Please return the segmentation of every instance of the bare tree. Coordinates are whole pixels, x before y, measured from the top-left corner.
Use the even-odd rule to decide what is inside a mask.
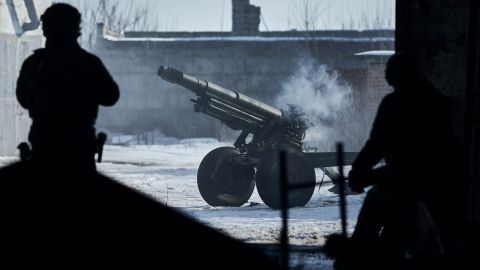
[[[302,31],[304,31],[308,34],[315,30],[324,29],[362,30],[385,29],[393,29],[395,25],[395,6],[394,1],[388,0],[364,0],[352,3],[354,1],[346,0],[291,0],[291,12],[290,17],[293,26]]]
[[[92,49],[95,43],[97,32],[97,23],[104,23],[109,32],[121,36],[126,30],[153,30],[158,28],[158,23],[156,19],[153,15],[154,7],[154,2],[146,0],[138,1],[104,0],[62,0],[71,4],[78,8],[82,15],[82,35],[80,39],[81,44],[88,49]]]
[[[294,19],[296,23],[300,28],[300,30],[308,32],[317,30],[317,25],[319,17],[327,10],[329,6],[329,2],[324,0],[299,0],[293,2],[293,6],[292,8]]]
[[[308,50],[315,56],[318,54],[318,50],[317,43],[311,38],[314,38],[314,33],[317,29],[318,20],[323,13],[326,12],[329,6],[329,0],[299,0],[293,2],[292,10],[292,14],[296,23],[299,27],[301,31],[305,32],[305,43]]]
[[[395,25],[395,4],[388,0],[364,0],[363,5],[359,6],[362,7],[353,11],[349,9],[344,6],[341,10],[347,10],[346,14],[342,14],[342,29],[354,30],[369,30],[390,29],[394,29]]]
[[[152,10],[150,1],[123,1],[121,2],[117,0],[98,0],[98,6],[100,15],[108,29],[116,33],[121,34],[126,30],[136,30],[140,29],[145,30],[152,27],[149,23],[148,16],[151,10]]]

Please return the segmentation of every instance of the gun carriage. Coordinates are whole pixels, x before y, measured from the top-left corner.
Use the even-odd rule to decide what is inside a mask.
[[[336,152],[302,152],[303,142],[307,128],[300,116],[293,111],[289,114],[240,93],[226,89],[209,81],[199,79],[170,67],[160,66],[157,73],[162,79],[184,87],[196,94],[197,98],[191,100],[194,104],[194,110],[208,115],[221,121],[231,129],[242,131],[232,147],[221,147],[213,150],[204,157],[199,167],[197,178],[197,184],[201,195],[206,202],[213,206],[240,206],[247,202],[253,192],[255,185],[260,196],[264,203],[273,208],[280,208],[280,184],[278,151],[287,151],[288,182],[289,186],[303,186],[292,190],[288,194],[288,207],[304,206],[310,199],[315,189],[316,179],[314,168],[322,168],[336,166]],[[352,161],[357,153],[345,153],[346,164]],[[246,141],[249,134],[253,134],[250,142]]]

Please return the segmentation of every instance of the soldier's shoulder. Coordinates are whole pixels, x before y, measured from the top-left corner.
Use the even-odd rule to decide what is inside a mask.
[[[41,62],[45,57],[46,53],[45,49],[41,48],[43,49],[40,49],[34,50],[34,52],[24,60],[23,65],[25,67],[29,67],[33,65],[35,65]]]
[[[396,92],[392,92],[384,96],[379,105],[378,110],[380,112],[392,111],[403,103],[403,100],[400,94]]]
[[[35,56],[44,55],[46,53],[46,49],[44,48],[38,48],[37,50],[36,48],[31,56]]]
[[[84,58],[85,59],[92,62],[101,62],[100,58],[94,54],[83,49],[81,49],[81,53]]]
[[[396,101],[399,97],[398,93],[394,92],[390,93],[388,93],[388,94],[384,96],[381,102],[383,105],[383,103],[387,103],[387,104],[389,103],[396,102]]]
[[[33,54],[31,54],[28,58],[27,56],[26,60],[33,60],[45,57],[46,53],[47,53],[45,48],[40,48],[35,50],[34,49]]]

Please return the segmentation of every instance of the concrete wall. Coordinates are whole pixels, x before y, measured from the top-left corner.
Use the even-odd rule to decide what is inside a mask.
[[[42,46],[42,39],[39,37],[24,37],[20,39],[14,35],[4,34],[0,33],[0,58],[2,62],[0,66],[0,155],[16,155],[16,147],[20,141],[26,141],[30,124],[30,120],[28,116],[28,112],[21,108],[17,101],[15,96],[16,82],[21,65],[24,59],[31,54],[34,49]]]
[[[16,155],[16,147],[20,141],[26,141],[30,124],[30,120],[27,112],[20,107],[15,97],[16,82],[22,62],[27,57],[37,48],[42,47],[43,42],[42,33],[35,22],[38,22],[38,14],[42,14],[46,8],[50,5],[51,1],[47,0],[36,0],[32,2],[0,0],[0,156],[7,156]],[[29,14],[28,9],[31,9]]]
[[[113,109],[104,110],[100,115],[98,126],[113,131],[134,133],[141,130],[150,130],[157,128],[169,136],[186,137],[209,136],[230,136],[228,129],[223,127],[221,123],[206,116],[194,113],[190,99],[194,96],[188,91],[164,81],[155,74],[160,65],[170,65],[194,76],[211,81],[230,89],[238,91],[271,105],[273,99],[282,88],[282,84],[297,71],[299,66],[313,59],[318,63],[339,71],[343,78],[359,91],[366,87],[367,62],[353,55],[361,51],[393,49],[393,31],[375,31],[365,32],[343,31],[328,31],[326,32],[311,32],[306,39],[306,33],[294,32],[261,33],[257,36],[249,37],[236,37],[228,32],[219,37],[220,33],[126,33],[125,38],[116,38],[109,36],[100,36],[96,44],[96,52],[102,59],[121,87],[121,100]]]

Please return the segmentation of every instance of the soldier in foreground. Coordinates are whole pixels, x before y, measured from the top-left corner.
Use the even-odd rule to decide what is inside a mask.
[[[336,259],[335,265],[336,269],[404,269],[406,251],[419,260],[425,257],[428,249],[429,256],[433,254],[446,255],[454,257],[458,250],[453,235],[456,231],[455,224],[461,219],[455,206],[455,196],[449,188],[449,182],[453,177],[451,169],[454,165],[453,129],[449,106],[447,100],[420,72],[414,60],[406,54],[397,53],[388,60],[386,71],[386,80],[394,88],[394,92],[386,96],[381,102],[368,140],[352,165],[352,169],[349,175],[349,184],[352,190],[362,192],[364,188],[371,186],[363,203],[353,235],[348,240],[333,236],[328,239],[325,252]],[[427,238],[433,235],[436,244],[426,248]],[[374,167],[383,159],[386,166],[378,168]],[[430,264],[436,260],[427,260]],[[428,265],[435,268],[433,264]],[[423,218],[423,222],[418,219]]]
[[[119,89],[99,58],[87,52],[80,47],[77,41],[80,34],[81,15],[76,9],[66,4],[57,4],[50,7],[41,17],[43,31],[46,38],[46,44],[44,49],[38,49],[23,63],[17,83],[17,98],[22,107],[27,109],[32,120],[29,138],[36,161],[43,162],[42,166],[58,166],[79,171],[91,171],[95,169],[94,157],[97,145],[94,126],[98,111],[99,105],[108,106],[114,105],[119,98]]]
[[[264,269],[278,269],[277,264],[249,247],[190,219],[163,205],[96,172],[94,159],[96,144],[94,124],[99,105],[113,106],[119,97],[119,89],[99,59],[80,48],[76,40],[80,33],[80,13],[73,7],[66,4],[53,4],[42,17],[43,29],[47,40],[45,49],[38,50],[24,62],[18,81],[17,96],[20,104],[28,110],[32,120],[29,138],[32,148],[32,157],[24,156],[24,160],[0,169],[0,246],[2,250],[2,262],[6,265],[10,263],[16,267],[42,268],[42,266],[68,268],[77,267],[90,268],[94,265],[101,268],[148,268],[183,269],[197,267],[204,269],[246,269],[252,266]]]

